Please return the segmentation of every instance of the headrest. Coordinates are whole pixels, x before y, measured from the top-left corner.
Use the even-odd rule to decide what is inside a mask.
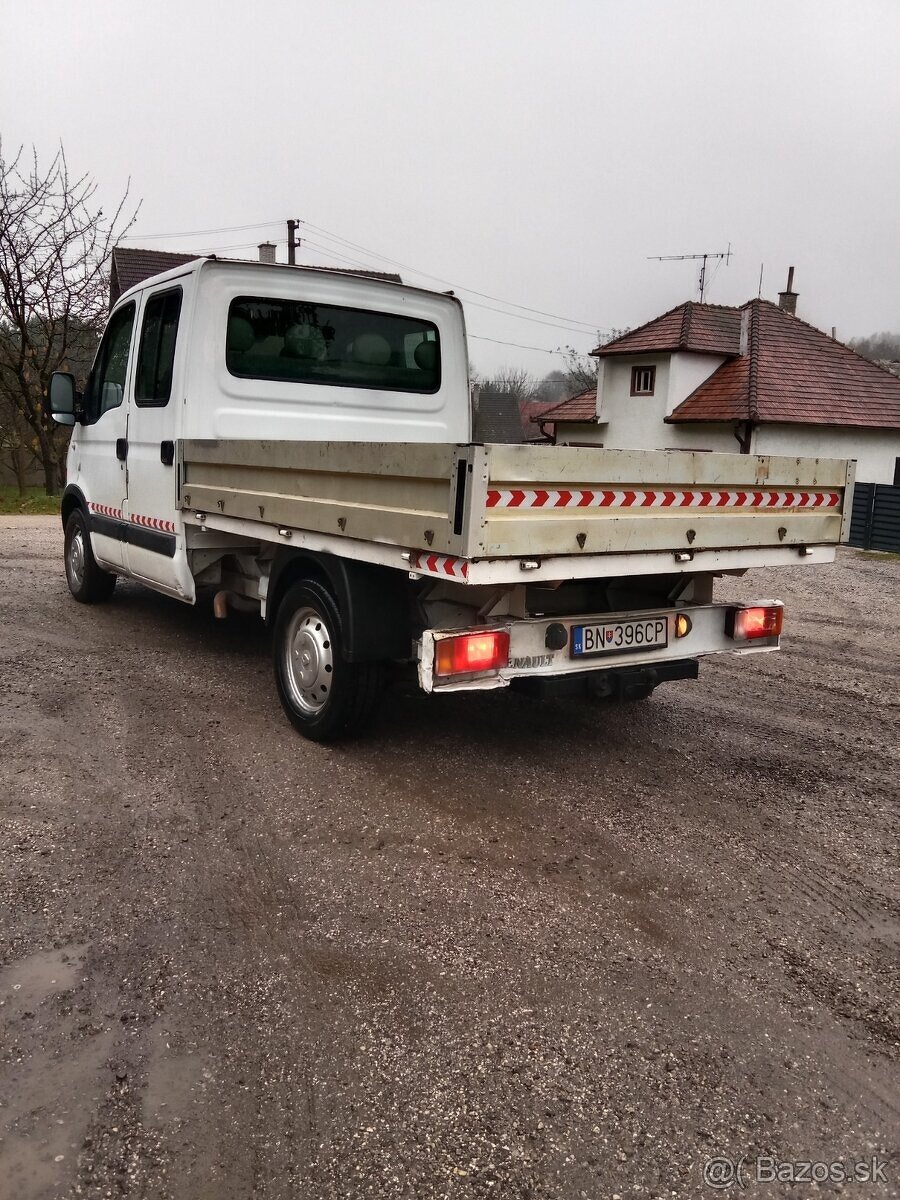
[[[438,347],[436,342],[422,341],[416,347],[414,353],[414,359],[417,366],[424,371],[433,371],[437,361],[437,353]]]
[[[241,317],[232,317],[228,320],[226,347],[228,352],[244,353],[255,343],[255,337],[253,327],[249,321]]]
[[[354,339],[353,344],[353,358],[356,362],[372,365],[386,365],[391,359],[391,350],[389,342],[382,336],[374,333],[364,333]]]
[[[321,360],[327,356],[327,346],[324,334],[319,327],[307,322],[293,324],[285,331],[283,352],[286,356],[311,360]]]

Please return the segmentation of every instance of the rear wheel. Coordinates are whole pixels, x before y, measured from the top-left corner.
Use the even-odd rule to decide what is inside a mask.
[[[273,652],[276,683],[282,706],[294,726],[307,738],[317,741],[330,741],[360,733],[371,723],[382,685],[383,665],[376,662],[347,662],[343,655],[342,624],[338,606],[327,588],[316,580],[305,580],[291,585],[281,602],[275,619]]]
[[[82,603],[96,603],[109,600],[115,587],[116,575],[105,570],[98,565],[93,555],[86,518],[81,509],[74,509],[66,522],[64,546],[65,568],[69,588],[75,599]]]

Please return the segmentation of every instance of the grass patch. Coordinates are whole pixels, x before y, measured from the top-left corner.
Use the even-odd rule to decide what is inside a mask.
[[[859,557],[881,561],[886,560],[893,560],[900,561],[900,553],[889,552],[885,551],[861,550],[856,552]]]
[[[21,497],[17,488],[13,485],[0,485],[0,515],[35,515],[58,514],[60,510],[60,496],[48,496],[43,487],[36,486],[27,488],[25,498]]]

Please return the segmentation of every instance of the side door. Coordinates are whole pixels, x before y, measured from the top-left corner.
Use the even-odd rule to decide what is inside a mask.
[[[75,480],[81,488],[88,503],[92,546],[95,557],[104,566],[115,570],[126,567],[125,540],[127,527],[124,510],[127,492],[127,394],[136,311],[136,303],[130,300],[112,313],[100,344],[82,400],[84,424],[77,428],[75,463]]]
[[[181,598],[192,599],[195,591],[183,547],[183,534],[176,504],[175,442],[180,422],[183,366],[178,337],[185,292],[180,283],[169,283],[143,293],[132,395],[128,418],[128,481],[126,511],[129,523],[127,558],[129,573]]]

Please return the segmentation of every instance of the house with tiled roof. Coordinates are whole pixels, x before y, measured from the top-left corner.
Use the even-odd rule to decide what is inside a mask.
[[[109,296],[109,305],[111,309],[121,295],[144,280],[186,264],[204,256],[194,253],[162,251],[116,246],[112,252],[110,267]],[[350,268],[315,267],[316,270],[337,271],[381,279],[392,282],[403,282],[398,274]],[[274,261],[274,256],[269,260],[263,258],[263,245],[260,249],[260,261]]]
[[[744,453],[857,459],[857,479],[877,483],[900,483],[900,379],[794,315],[797,297],[789,284],[778,304],[757,298],[737,308],[687,302],[593,351],[599,362],[597,392],[582,393],[540,416],[540,424],[560,444],[590,444],[624,448],[740,451]]]

